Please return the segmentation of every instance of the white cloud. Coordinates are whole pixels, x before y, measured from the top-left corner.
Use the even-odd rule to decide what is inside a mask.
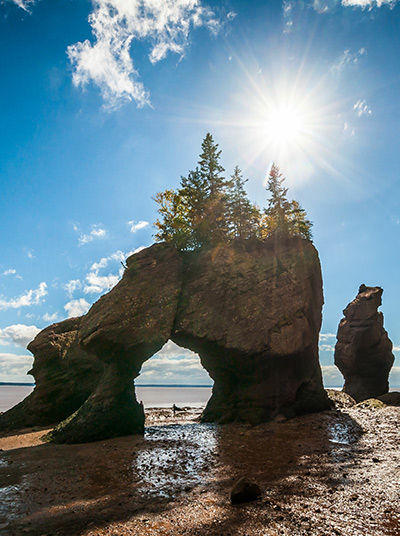
[[[168,341],[160,351],[149,360],[145,362],[139,377],[139,383],[161,383],[172,384],[176,383],[187,384],[201,384],[210,385],[212,381],[207,372],[202,366],[198,355],[186,349],[180,347],[171,341]]]
[[[58,318],[58,313],[52,313],[54,314],[46,313],[42,317],[45,322],[53,322],[57,321],[59,317]]]
[[[355,113],[356,113],[358,117],[366,116],[370,116],[372,115],[372,111],[368,104],[367,104],[365,100],[359,100],[354,104],[353,109]]]
[[[283,8],[284,29],[284,33],[290,33],[293,29],[293,12],[295,5],[295,4],[294,0],[284,0],[283,3],[282,10]]]
[[[400,366],[393,366],[391,370],[389,377],[389,383],[391,388],[395,387],[399,389],[400,389]]]
[[[334,351],[335,345],[331,344],[320,344],[319,346],[319,350],[322,351]]]
[[[391,8],[395,6],[398,0],[342,0],[342,5],[346,7],[359,7],[363,9],[371,9],[375,7],[379,8],[385,5]]]
[[[76,317],[84,315],[88,310],[90,307],[90,305],[85,299],[82,298],[78,299],[72,300],[65,304],[64,308],[68,315],[68,318]]]
[[[100,293],[106,290],[109,290],[117,284],[120,279],[121,275],[122,267],[118,275],[110,274],[106,276],[101,276],[94,272],[89,272],[86,277],[87,283],[84,288],[84,293],[89,294]]]
[[[322,351],[327,351],[331,352],[334,351],[335,344],[336,342],[336,334],[332,333],[320,333],[319,338],[320,343],[319,346],[319,350]]]
[[[174,358],[183,356],[194,357],[199,357],[195,353],[188,349],[179,346],[171,340],[169,340],[156,355],[163,358]]]
[[[343,385],[344,381],[343,377],[338,368],[334,365],[323,365],[321,367],[323,378],[323,382],[326,387],[339,387]]]
[[[79,238],[79,245],[84,245],[94,240],[95,239],[102,239],[106,237],[107,233],[107,232],[101,225],[97,224],[93,225],[91,231],[87,234],[81,234]]]
[[[367,54],[366,48],[362,47],[357,52],[353,52],[349,49],[344,50],[343,54],[337,59],[331,67],[331,72],[335,73],[339,73],[343,71],[347,66],[357,64],[362,57]]]
[[[29,11],[30,6],[34,4],[35,0],[12,0],[17,6],[26,11]]]
[[[133,233],[137,232],[137,231],[142,229],[148,226],[149,224],[150,223],[146,221],[142,221],[136,222],[132,220],[127,222],[130,227],[130,232]]]
[[[100,88],[103,98],[108,107],[116,107],[124,102],[133,100],[140,107],[150,103],[149,95],[143,84],[139,79],[139,75],[134,66],[130,53],[132,45],[135,41],[148,39],[151,43],[149,58],[152,64],[162,60],[170,52],[183,56],[187,44],[190,31],[193,27],[205,26],[214,32],[218,30],[219,24],[211,10],[202,6],[200,0],[93,0],[94,9],[89,18],[94,41],[79,42],[68,47],[67,52],[73,68],[73,81],[75,85],[84,87],[91,81]]]
[[[131,253],[126,254],[119,250],[109,255],[111,256],[101,258],[100,261],[93,263],[88,274],[86,276],[86,283],[84,287],[84,293],[89,294],[100,293],[110,289],[117,284],[122,276],[124,269],[121,265]],[[108,266],[110,262],[117,262],[118,269],[116,272],[105,275],[102,275],[98,272]]]
[[[6,327],[0,330],[0,345],[5,345],[13,343],[24,348],[30,343],[41,330],[37,327],[33,325],[15,324]]]
[[[34,255],[32,251],[28,251],[27,254],[27,255],[29,259],[33,259],[34,257]]]
[[[81,289],[82,285],[81,281],[78,279],[74,280],[67,281],[69,282],[64,285],[64,288],[67,292],[70,297],[72,297],[74,292],[77,290]]]
[[[32,382],[33,380],[32,376],[27,376],[27,372],[32,368],[33,360],[33,356],[29,355],[20,355],[9,353],[0,353],[0,381],[5,382]]]
[[[16,270],[11,268],[6,270],[1,274],[5,276],[10,275],[14,275],[16,274]]]
[[[34,305],[41,303],[42,299],[47,293],[47,284],[42,281],[37,289],[30,289],[20,296],[16,298],[9,300],[4,299],[0,297],[0,310],[15,309],[22,307]]]
[[[337,338],[336,337],[336,334],[332,333],[320,333],[319,338],[320,341],[324,341]]]
[[[355,128],[351,127],[348,122],[345,122],[343,128],[343,132],[346,134],[351,136],[352,138],[355,134]]]

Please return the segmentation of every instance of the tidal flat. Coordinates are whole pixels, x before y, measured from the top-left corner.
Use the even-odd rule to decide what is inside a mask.
[[[239,424],[216,425],[198,423],[201,408],[188,408],[176,414],[166,408],[147,410],[145,437],[131,436],[78,445],[60,445],[43,443],[41,439],[48,429],[29,429],[0,435],[0,533],[6,535],[71,536],[75,535],[94,536],[180,536],[262,536],[291,535],[400,536],[400,407],[372,407],[367,404],[307,415],[283,422],[276,422],[254,426]],[[229,496],[232,485],[242,475],[257,482],[263,490],[262,499],[248,504],[231,506]]]

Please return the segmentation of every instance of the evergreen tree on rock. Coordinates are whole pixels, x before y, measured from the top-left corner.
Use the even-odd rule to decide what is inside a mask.
[[[240,168],[236,166],[230,180],[228,198],[229,217],[230,227],[230,235],[234,238],[250,238],[256,234],[257,224],[260,218],[260,214],[258,208],[249,201],[244,186],[248,180],[243,178]]]

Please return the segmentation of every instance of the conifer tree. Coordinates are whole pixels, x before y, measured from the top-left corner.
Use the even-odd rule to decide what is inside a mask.
[[[283,186],[285,178],[281,173],[277,165],[273,163],[269,173],[266,188],[270,195],[267,208],[264,211],[264,216],[263,220],[264,228],[264,232],[267,236],[275,233],[278,234],[289,234],[288,223],[288,215],[290,208],[290,204],[287,198],[287,188]]]
[[[201,230],[201,238],[202,244],[210,244],[217,243],[224,240],[228,232],[228,219],[227,192],[226,193],[227,181],[223,175],[224,169],[220,162],[221,151],[210,133],[207,133],[202,143],[202,152],[198,160],[200,174],[208,194],[206,202],[204,206],[204,224]]]
[[[260,224],[260,234],[263,239],[273,235],[300,236],[304,238],[311,239],[311,221],[307,219],[305,210],[300,205],[297,201],[288,202],[287,195],[288,189],[283,185],[285,178],[280,171],[277,165],[273,164],[269,173],[266,189],[270,192],[270,197],[268,201],[268,207],[264,210],[264,214]]]
[[[201,145],[202,151],[200,155],[198,163],[200,167],[200,172],[209,190],[210,198],[222,193],[226,184],[225,178],[221,174],[225,171],[220,162],[221,150],[218,149],[218,144],[214,142],[214,140],[211,134],[207,133]]]
[[[190,247],[199,247],[206,241],[208,229],[206,218],[206,209],[209,195],[205,179],[197,166],[196,169],[188,172],[187,177],[181,177],[181,187],[178,192],[184,206],[187,220],[187,229],[191,236]]]
[[[291,203],[289,216],[290,224],[290,231],[292,235],[297,236],[311,240],[312,236],[311,228],[313,224],[307,217],[306,211],[303,209],[297,201],[293,200]]]
[[[157,194],[154,198],[158,206],[159,219],[154,223],[157,229],[156,240],[173,243],[180,250],[193,249],[228,241],[237,238],[247,239],[252,238],[265,239],[269,237],[298,236],[308,239],[312,239],[311,230],[312,224],[305,211],[296,200],[289,201],[287,197],[288,190],[284,185],[285,178],[274,163],[269,173],[266,189],[269,193],[268,206],[261,215],[258,208],[249,201],[245,189],[246,180],[242,176],[241,170],[236,166],[229,182],[223,175],[224,169],[220,163],[221,152],[209,132],[202,142],[202,152],[196,169],[189,172],[186,177],[181,177],[181,184],[178,191],[168,189]]]
[[[243,178],[240,168],[236,166],[229,182],[228,205],[229,213],[230,235],[234,238],[248,238],[255,235],[257,223],[260,216],[259,211],[250,201],[247,196],[244,186],[248,180]]]

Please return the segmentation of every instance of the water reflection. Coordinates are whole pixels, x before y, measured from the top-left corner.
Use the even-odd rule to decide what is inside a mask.
[[[201,482],[213,466],[217,447],[217,429],[215,425],[194,423],[184,425],[154,426],[147,428],[145,433],[146,449],[141,450],[134,461],[132,469],[135,475],[139,477],[146,486],[146,494],[170,498],[177,492],[190,489]]]

